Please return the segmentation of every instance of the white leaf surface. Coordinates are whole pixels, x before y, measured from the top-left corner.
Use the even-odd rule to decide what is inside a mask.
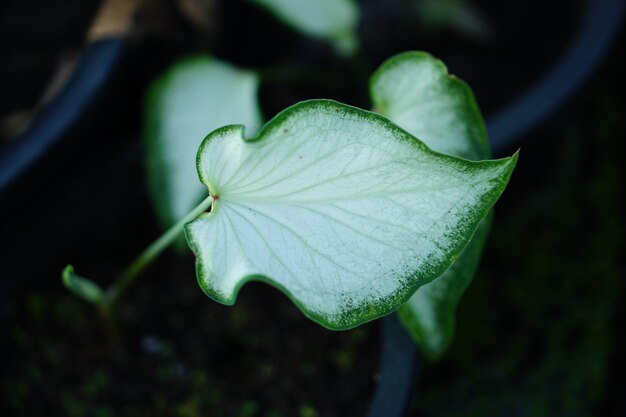
[[[160,218],[165,227],[169,227],[185,216],[206,194],[205,188],[198,182],[195,167],[195,157],[199,146],[207,133],[221,126],[236,123],[245,125],[250,133],[255,131],[261,126],[261,118],[256,95],[259,83],[256,74],[238,69],[220,61],[206,56],[194,56],[180,61],[157,79],[149,91],[146,106],[145,140],[147,148],[147,166],[151,192]]]
[[[197,258],[197,273],[200,285],[209,296],[225,304],[233,304],[241,286],[251,280],[265,281],[281,289],[312,319],[329,328],[346,329],[391,312],[410,297],[418,287],[441,275],[461,252],[479,223],[504,189],[517,157],[475,163],[435,153],[413,137],[381,116],[328,100],[315,100],[300,103],[285,110],[266,125],[255,138],[245,139],[242,126],[228,126],[211,133],[202,144],[197,157],[198,174],[216,200],[211,210],[186,226],[186,237]]]

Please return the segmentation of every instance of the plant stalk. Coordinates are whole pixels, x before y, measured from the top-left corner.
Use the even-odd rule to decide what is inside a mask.
[[[101,309],[107,314],[115,303],[130,285],[135,282],[137,278],[144,269],[160,254],[169,246],[173,243],[183,230],[184,226],[209,208],[214,200],[212,196],[209,196],[150,245],[123,271],[115,282],[109,286],[101,303]]]

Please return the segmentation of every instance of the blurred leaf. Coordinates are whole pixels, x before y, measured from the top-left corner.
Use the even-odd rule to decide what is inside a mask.
[[[448,74],[444,64],[423,52],[408,52],[394,57],[384,63],[371,79],[371,95],[376,109],[403,128],[423,141],[434,150],[473,160],[487,159],[490,155],[485,126],[472,93],[464,82]],[[490,217],[483,221],[469,244],[459,258],[447,271],[434,281],[420,288],[398,311],[402,322],[416,342],[420,345],[427,356],[435,358],[441,355],[449,345],[453,337],[456,307],[461,296],[474,276],[490,226]]]
[[[445,29],[452,29],[458,32],[466,38],[470,38],[477,41],[482,41],[487,40],[493,37],[494,31],[488,19],[482,12],[480,8],[473,6],[471,2],[467,0],[414,0],[420,26],[428,32],[438,32]]]
[[[444,153],[473,160],[489,159],[490,153],[485,124],[471,90],[463,81],[448,73],[444,64],[427,53],[414,51],[397,55],[384,62],[370,79],[370,93],[374,106],[374,110],[379,112],[421,140],[434,150]]]
[[[414,3],[417,10],[420,23],[429,30],[438,30],[451,25],[463,4],[463,0],[414,0]]]
[[[187,241],[197,257],[197,272],[200,285],[210,297],[225,304],[233,304],[241,287],[250,280],[262,280],[284,291],[308,317],[330,329],[347,329],[388,314],[409,298],[418,287],[441,275],[461,253],[481,221],[504,189],[516,162],[516,156],[494,161],[473,162],[436,153],[382,116],[328,100],[312,100],[299,103],[285,110],[269,122],[256,137],[244,139],[242,126],[226,126],[211,133],[204,141],[198,153],[198,174],[215,199],[212,211],[203,214],[186,226]]]
[[[241,70],[207,56],[193,56],[179,61],[157,79],[150,88],[147,96],[144,134],[147,151],[147,168],[151,194],[159,217],[164,227],[170,227],[187,214],[202,198],[207,192],[197,179],[195,168],[195,159],[198,147],[207,134],[218,127],[229,124],[244,124],[252,133],[261,125],[261,117],[257,99],[258,79],[255,73]]]
[[[328,40],[334,43],[339,52],[348,55],[353,54],[358,46],[358,39],[356,33],[359,15],[358,5],[352,0],[248,0],[266,8],[287,24],[307,35],[313,37]]]

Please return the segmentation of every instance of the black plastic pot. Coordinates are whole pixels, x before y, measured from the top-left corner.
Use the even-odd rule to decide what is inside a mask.
[[[607,52],[620,27],[626,6],[626,0],[588,0],[581,9],[579,28],[571,42],[554,64],[528,91],[513,100],[501,110],[488,117],[488,131],[493,151],[498,152],[519,145],[520,141],[533,129],[545,121],[567,102],[589,77],[597,67]]]
[[[119,63],[126,48],[126,41],[121,39],[108,39],[91,43],[83,54],[72,75],[63,89],[47,104],[41,109],[26,129],[0,149],[0,194],[38,163],[47,152],[67,138],[73,129],[96,108],[104,90],[114,77]]]
[[[4,221],[15,218],[16,213],[20,212],[22,200],[15,203],[4,198],[9,195],[14,195],[24,176],[33,170],[50,151],[60,146],[70,133],[92,109],[112,78],[126,48],[124,40],[111,40],[95,43],[85,52],[72,77],[62,92],[39,113],[27,130],[0,150],[0,196]],[[502,110],[488,117],[488,127],[493,148],[497,152],[516,146],[525,135],[548,118],[571,97],[593,71],[607,50],[620,24],[626,2],[622,0],[589,0],[582,12],[580,29],[577,36],[545,76],[524,94]],[[380,381],[370,406],[369,416],[396,417],[404,416],[413,388],[413,380],[419,364],[419,352],[393,315],[382,319],[383,329]],[[27,228],[20,225],[7,228],[8,245],[0,251],[3,285],[0,295],[3,321],[11,317],[14,309],[12,302],[22,286],[36,269],[45,267],[47,260],[55,259],[49,244],[69,225],[63,224],[53,227],[42,225],[45,241],[33,244],[33,238],[28,236],[29,228],[37,230],[27,219],[17,216],[18,220],[26,222]],[[137,172],[129,178],[142,178],[134,156],[130,160],[132,165],[127,168]],[[23,265],[27,254],[38,253],[38,262]],[[118,194],[126,190],[108,190],[108,197],[115,199]],[[80,223],[81,213],[80,208],[73,219],[74,227]],[[34,177],[27,184],[37,184],[38,178]],[[80,201],[68,202],[82,207]],[[144,185],[128,184],[140,189]],[[23,229],[25,236],[18,236]]]

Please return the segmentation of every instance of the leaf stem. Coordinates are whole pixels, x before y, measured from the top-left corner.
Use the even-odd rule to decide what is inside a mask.
[[[144,269],[165,249],[173,243],[183,230],[184,226],[209,208],[214,200],[213,196],[209,196],[205,199],[185,216],[145,249],[120,275],[116,281],[108,287],[101,303],[101,307],[106,311],[110,310],[111,308],[123,293],[137,278]]]

